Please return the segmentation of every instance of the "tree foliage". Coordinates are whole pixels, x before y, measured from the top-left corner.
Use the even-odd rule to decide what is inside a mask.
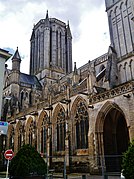
[[[134,139],[130,144],[130,145],[127,151],[124,153],[123,158],[123,162],[122,166],[123,170],[123,175],[124,175],[126,179],[134,179]]]
[[[45,162],[43,158],[40,155],[35,148],[30,145],[24,145],[18,152],[15,156],[11,161],[9,168],[9,172],[11,176],[28,176],[32,174],[37,175],[42,175],[46,174],[47,167]]]

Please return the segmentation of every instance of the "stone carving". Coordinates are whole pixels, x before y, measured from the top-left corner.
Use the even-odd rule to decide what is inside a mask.
[[[117,60],[117,56],[116,52],[112,46],[109,46],[108,55],[107,65],[106,72],[106,81],[109,81],[109,87],[111,88],[115,88],[113,87],[117,86],[118,82],[118,73]]]
[[[91,63],[89,60],[88,74],[87,85],[89,94],[95,93],[94,92],[94,87],[96,84],[96,79],[95,70],[94,63]]]

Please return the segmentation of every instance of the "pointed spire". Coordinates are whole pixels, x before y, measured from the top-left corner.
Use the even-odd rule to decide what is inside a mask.
[[[47,20],[49,18],[48,14],[48,10],[47,9],[46,18]]]
[[[35,39],[35,32],[33,27],[32,35],[31,36],[30,41]]]
[[[12,56],[12,60],[17,59],[21,61],[21,58],[18,50],[18,46],[13,57]]]
[[[77,67],[76,66],[76,62],[74,62],[74,75],[78,75]]]
[[[72,38],[72,36],[69,24],[69,20],[68,19],[67,26],[67,35]]]
[[[45,27],[48,27],[46,28],[50,27],[49,17],[48,14],[48,10],[47,10],[45,22]]]
[[[18,49],[18,46],[12,58],[12,70],[15,70],[20,71],[20,67],[21,59]]]

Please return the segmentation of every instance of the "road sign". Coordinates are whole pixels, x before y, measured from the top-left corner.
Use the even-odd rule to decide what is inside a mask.
[[[7,134],[8,126],[8,122],[0,121],[0,136],[2,134],[6,135]]]
[[[10,150],[6,150],[4,154],[4,155],[7,160],[11,160],[14,156],[14,151],[13,153],[12,149],[8,149]]]

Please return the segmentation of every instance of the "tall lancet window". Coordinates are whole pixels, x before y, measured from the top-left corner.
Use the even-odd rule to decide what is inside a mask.
[[[22,91],[20,96],[21,100],[20,104],[22,108],[23,104],[24,96],[24,92]]]
[[[61,68],[62,66],[62,35],[60,31],[59,36],[59,58],[58,62],[59,60],[58,64]]]
[[[49,117],[45,116],[43,119],[41,126],[41,130],[40,134],[41,138],[41,153],[46,153],[47,144],[46,146],[47,140],[47,118]]]
[[[57,119],[57,151],[64,151],[65,149],[65,136],[66,132],[65,125],[65,113],[63,109],[61,108],[58,114]]]
[[[22,145],[23,133],[23,126],[21,124],[18,131],[18,151],[20,149]]]
[[[37,53],[37,70],[39,70],[40,64],[40,32],[38,30],[37,39],[37,50],[38,48]]]
[[[86,104],[85,106],[84,102],[79,102],[77,106],[75,118],[75,126],[76,124],[75,130],[76,136],[75,134],[76,138],[76,149],[87,149],[88,147],[88,135],[89,125],[89,121],[87,109]]]
[[[32,120],[29,126],[29,130],[28,139],[29,144],[32,145],[33,143],[33,137],[34,125]]]
[[[58,65],[58,31],[56,31],[56,65]]]

